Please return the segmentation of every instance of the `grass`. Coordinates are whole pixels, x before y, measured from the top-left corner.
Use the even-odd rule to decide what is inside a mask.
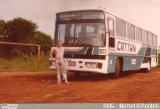
[[[52,70],[48,67],[50,67],[49,60],[49,56],[41,56],[40,65],[39,69],[37,66],[37,58],[36,56],[28,57],[24,57],[20,56],[22,57],[16,57],[8,59],[6,58],[0,57],[0,72],[2,69],[2,71],[6,70],[17,71],[30,71],[34,72],[41,71],[49,71]],[[160,60],[159,58],[159,62],[157,67],[160,67]]]
[[[0,57],[0,70],[8,70],[15,71],[13,70],[18,71],[36,71],[34,72],[39,71],[48,71],[50,70],[49,65],[50,67],[49,61],[49,57],[47,56],[41,56],[40,65],[39,69],[37,63],[37,61],[38,63],[37,58],[36,56],[31,56],[33,57],[17,57],[11,58],[9,59]]]

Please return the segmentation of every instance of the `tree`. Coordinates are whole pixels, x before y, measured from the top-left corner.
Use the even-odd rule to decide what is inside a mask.
[[[5,35],[7,36],[6,41],[13,42],[22,43],[26,43],[37,44],[41,45],[41,49],[44,53],[48,53],[49,50],[50,52],[50,48],[53,44],[53,41],[50,36],[42,32],[38,31],[36,31],[37,27],[37,26],[34,22],[24,19],[20,17],[19,17],[17,18],[16,18],[7,22],[5,26]],[[5,50],[0,50],[4,52],[5,52],[6,56],[11,55],[8,57],[23,55],[24,57],[32,54],[36,54],[37,53],[37,49],[35,47],[21,46],[14,46],[4,45]]]
[[[52,37],[40,31],[36,31],[34,37],[34,43],[37,44],[41,45],[41,49],[44,53],[48,53],[49,52],[51,47],[53,44],[53,40],[50,38]]]
[[[4,35],[5,29],[5,24],[6,24],[4,20],[0,20],[0,35]]]
[[[31,43],[33,39],[35,31],[36,31],[37,27],[37,25],[33,22],[29,20],[24,19],[24,18],[19,17],[17,18],[16,18],[7,22],[5,26],[5,31],[6,41],[12,42],[23,43]],[[8,54],[10,54],[12,56],[16,55],[20,55],[20,54],[24,56],[26,53],[27,55],[29,51],[27,51],[29,47],[19,46],[10,46],[6,45],[5,49],[5,53]]]
[[[6,24],[4,20],[0,20],[0,41],[3,41],[4,39],[5,28],[5,24]],[[0,45],[0,56],[3,55],[4,51],[3,53],[4,50],[4,46],[2,45]]]
[[[13,42],[26,42],[26,43],[33,37],[35,32],[37,28],[37,25],[31,21],[24,19],[20,17],[16,18],[7,22],[5,27],[6,33],[7,37],[8,36],[7,40]]]

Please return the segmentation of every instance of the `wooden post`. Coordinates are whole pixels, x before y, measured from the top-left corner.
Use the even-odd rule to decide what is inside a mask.
[[[38,61],[37,66],[38,64],[38,70],[40,67],[40,62],[41,50],[41,46],[38,46],[38,55],[37,53],[38,57]]]

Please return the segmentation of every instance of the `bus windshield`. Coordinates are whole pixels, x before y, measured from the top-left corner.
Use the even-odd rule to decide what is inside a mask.
[[[57,31],[58,36],[58,40],[59,40],[63,41],[63,45],[66,47],[104,47],[106,42],[105,39],[106,39],[105,36],[105,24],[103,23],[68,23],[70,24],[66,23],[68,24],[59,24],[58,27],[58,33]]]

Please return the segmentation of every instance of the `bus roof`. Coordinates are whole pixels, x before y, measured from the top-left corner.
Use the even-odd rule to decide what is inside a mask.
[[[59,14],[66,13],[74,12],[78,12],[91,11],[98,11],[109,14],[110,15],[114,17],[122,20],[135,26],[136,27],[137,27],[150,33],[156,36],[158,36],[152,32],[151,32],[140,27],[136,25],[125,20],[124,19],[110,13],[111,12],[106,11],[106,9],[104,8],[98,7],[100,8],[88,8],[84,9],[86,8],[81,9],[83,8],[75,9],[71,9],[67,11],[62,11],[55,14]]]
[[[84,9],[82,10],[74,10],[64,11],[56,13],[57,14],[65,13],[74,12],[78,12],[91,11],[100,11],[105,13],[105,11],[101,9]]]

